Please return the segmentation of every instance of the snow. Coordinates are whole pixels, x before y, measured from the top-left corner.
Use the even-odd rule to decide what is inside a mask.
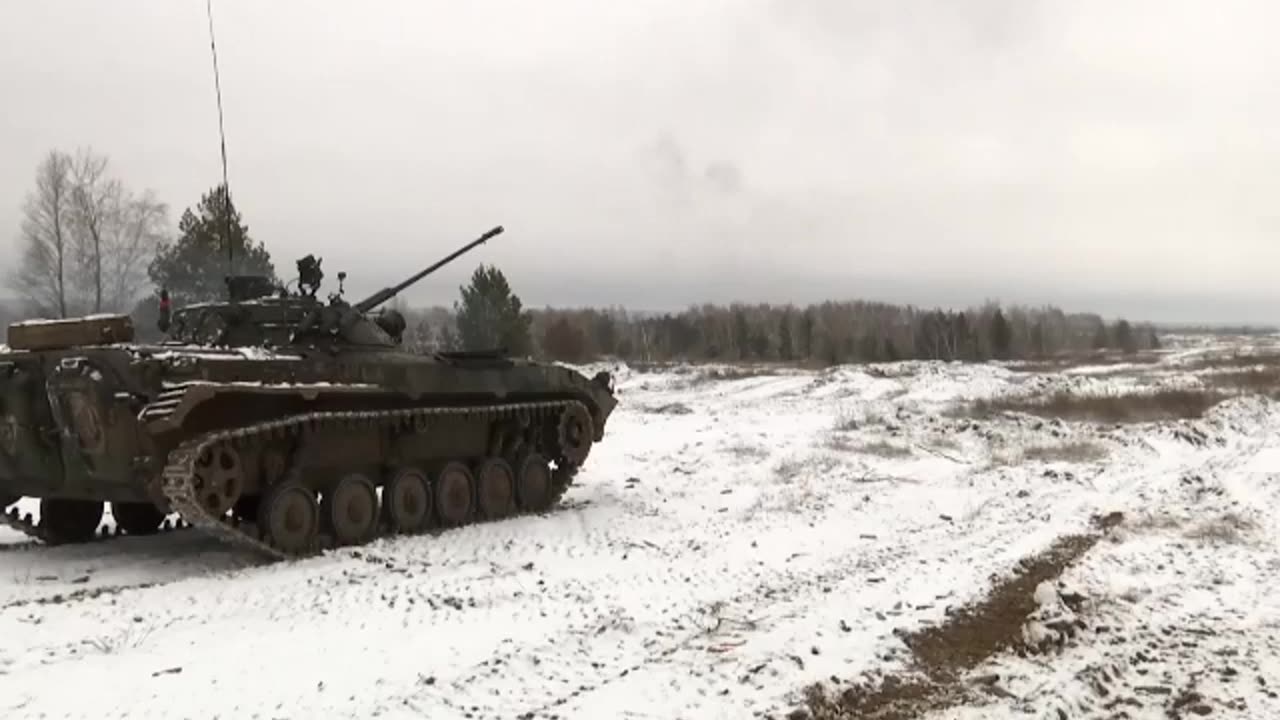
[[[127,318],[129,316],[110,313],[99,313],[67,318],[38,318],[25,320],[11,323],[10,328],[21,327],[31,327],[49,325],[53,325],[72,324],[89,321],[111,320],[123,318]]]
[[[1154,366],[1102,373],[1034,374],[991,365],[911,363],[814,371],[674,367],[648,373],[613,363],[582,369],[614,373],[621,403],[561,510],[417,538],[387,540],[294,563],[266,564],[188,531],[74,547],[39,547],[0,529],[0,717],[184,717],[407,718],[569,717],[740,718],[765,712],[784,717],[807,684],[904,669],[911,655],[898,635],[945,621],[948,610],[983,597],[992,582],[1063,535],[1088,531],[1094,515],[1121,510],[1127,520],[1054,582],[1035,588],[1039,608],[1020,629],[1024,638],[1062,647],[1023,658],[1011,652],[991,658],[973,674],[996,674],[1004,693],[931,718],[1094,717],[1166,717],[1166,705],[1194,690],[1220,716],[1280,717],[1280,623],[1280,481],[1280,406],[1258,397],[1233,398],[1199,420],[1119,428],[1010,416],[981,421],[947,414],[960,401],[1006,394],[1090,391],[1191,382],[1176,350]],[[1021,449],[1079,441],[1095,444],[1109,453],[1102,461],[1072,462],[1022,459]],[[1089,629],[1061,638],[1062,620],[1078,620]],[[1088,599],[1082,607],[1065,601],[1072,592]],[[1121,696],[1142,704],[1106,707]]]
[[[240,347],[236,349],[242,358],[253,360],[283,360],[300,361],[304,358],[295,354],[280,353],[263,347]]]
[[[153,359],[164,361],[195,359],[209,361],[238,360],[277,360],[300,361],[305,358],[295,354],[277,352],[264,347],[238,347],[225,350],[213,350],[203,346],[187,346],[155,353],[148,353],[147,356]]]

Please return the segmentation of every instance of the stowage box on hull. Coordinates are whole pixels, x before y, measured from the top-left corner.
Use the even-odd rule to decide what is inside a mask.
[[[130,316],[110,314],[60,320],[38,320],[15,323],[9,326],[7,343],[12,350],[36,351],[63,348],[132,342],[134,338],[134,329]]]

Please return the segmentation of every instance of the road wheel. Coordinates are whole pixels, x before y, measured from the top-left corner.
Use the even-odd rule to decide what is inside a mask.
[[[521,456],[516,465],[517,480],[516,493],[520,510],[528,512],[540,512],[548,508],[551,496],[551,472],[546,459],[537,453],[528,453]]]
[[[440,470],[434,484],[436,509],[441,524],[447,527],[455,527],[466,523],[472,517],[474,501],[474,482],[472,474],[465,464],[455,461],[447,462]]]
[[[515,481],[514,472],[509,463],[500,458],[488,458],[481,463],[477,471],[477,494],[479,511],[487,519],[491,520],[504,518],[512,514],[515,508]]]
[[[378,515],[378,496],[373,484],[364,474],[352,473],[344,477],[325,495],[320,507],[327,530],[331,530],[337,545],[356,545],[367,541],[375,534]]]
[[[432,500],[431,488],[425,473],[416,468],[403,468],[396,471],[386,485],[383,492],[383,513],[393,532],[408,534],[420,532],[428,528],[431,524]]]
[[[311,551],[315,546],[319,528],[320,511],[315,493],[297,481],[286,481],[272,487],[261,500],[259,508],[259,524],[267,542],[286,554],[298,555]]]

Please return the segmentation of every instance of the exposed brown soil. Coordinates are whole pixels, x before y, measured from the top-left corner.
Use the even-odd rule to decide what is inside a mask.
[[[967,701],[972,695],[961,677],[997,653],[1020,650],[1022,625],[1035,609],[1034,590],[1040,583],[1057,577],[1102,538],[1101,531],[1088,534],[1065,536],[1041,553],[1023,560],[1011,575],[994,586],[985,598],[955,612],[942,625],[922,629],[902,637],[913,654],[910,676],[891,675],[871,682],[856,683],[832,695],[819,684],[804,689],[805,704],[790,714],[792,719],[809,718],[816,720],[905,720]],[[1110,530],[1124,519],[1118,512],[1096,520],[1098,531]]]

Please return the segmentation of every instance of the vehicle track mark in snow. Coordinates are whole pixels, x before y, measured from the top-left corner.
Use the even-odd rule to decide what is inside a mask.
[[[669,661],[678,654],[687,656],[677,664],[695,669],[714,650],[715,634],[711,629],[725,614],[746,626],[738,635],[748,638],[756,633],[787,632],[786,623],[804,618],[816,597],[843,598],[842,605],[856,604],[860,593],[848,590],[851,583],[874,588],[864,606],[868,611],[894,595],[895,580],[916,582],[914,594],[938,581],[916,570],[925,560],[917,555],[918,547],[948,547],[947,557],[928,559],[928,564],[960,563],[969,568],[983,565],[973,554],[991,547],[1014,547],[1028,535],[1023,527],[975,525],[977,535],[930,514],[924,524],[903,530],[917,536],[906,542],[899,534],[885,541],[862,543],[835,556],[821,558],[815,566],[788,568],[729,597],[706,585],[676,584],[663,600],[680,612],[657,623],[638,622],[624,610],[589,617],[566,628],[567,633],[551,636],[543,645],[514,648],[446,681],[438,677],[430,689],[415,692],[408,702],[424,711],[434,703],[475,714],[477,706],[522,715],[542,713],[568,705],[578,710],[588,696],[641,677],[646,669]],[[933,592],[928,603],[883,613],[878,621],[877,642],[892,644],[893,623],[919,622],[922,617],[942,616],[939,593]],[[551,699],[515,707],[505,701],[494,707],[492,693],[517,678],[519,687],[564,687],[566,691]],[[736,665],[692,682],[710,685],[733,683],[746,670]],[[715,585],[742,582],[727,567],[704,573]],[[752,666],[785,658],[771,652],[738,663]],[[621,597],[596,598],[596,604],[617,607],[627,601]],[[656,596],[655,590],[630,587],[626,590],[642,596]],[[1016,501],[1007,496],[1001,500],[1010,505]],[[803,633],[791,631],[793,639]]]
[[[63,605],[96,599],[100,597],[120,594],[127,591],[144,589],[154,587],[160,583],[147,582],[128,585],[109,585],[77,590],[66,593],[57,593],[11,600],[0,606],[0,612],[32,605]]]
[[[1046,593],[1048,614],[1080,619],[1082,628],[1061,651],[1046,653],[1032,661],[1002,657],[977,674],[1000,680],[1002,694],[991,705],[948,714],[948,718],[1068,717],[1095,720],[1116,718],[1273,717],[1280,715],[1280,604],[1275,599],[1280,589],[1280,566],[1273,529],[1280,492],[1271,475],[1252,472],[1256,456],[1277,451],[1274,419],[1197,470],[1157,485],[1150,512],[1123,525],[1111,542],[1101,543],[1062,579],[1065,585],[1087,601],[1076,613],[1058,606],[1057,593]]]
[[[496,680],[503,684],[518,676],[521,686],[544,689],[567,685],[569,691],[520,714],[547,711],[585,693],[598,690],[619,679],[670,656],[709,634],[709,622],[718,606],[756,603],[762,600],[781,601],[825,583],[831,583],[864,567],[876,567],[895,555],[906,554],[904,550],[879,549],[868,558],[862,551],[847,554],[842,561],[858,555],[861,559],[821,571],[786,572],[772,582],[761,583],[730,598],[718,599],[713,583],[698,582],[687,576],[685,586],[694,592],[684,596],[679,585],[665,600],[679,611],[675,614],[667,613],[661,622],[640,622],[622,605],[611,605],[612,610],[583,613],[559,633],[538,646],[526,646],[498,654],[448,681],[447,685],[426,693],[418,693],[409,700],[418,708],[428,708],[426,694],[436,703],[467,708],[490,694],[484,683]],[[647,577],[648,583],[660,585],[672,584],[669,578]],[[629,661],[638,654],[640,660]]]

